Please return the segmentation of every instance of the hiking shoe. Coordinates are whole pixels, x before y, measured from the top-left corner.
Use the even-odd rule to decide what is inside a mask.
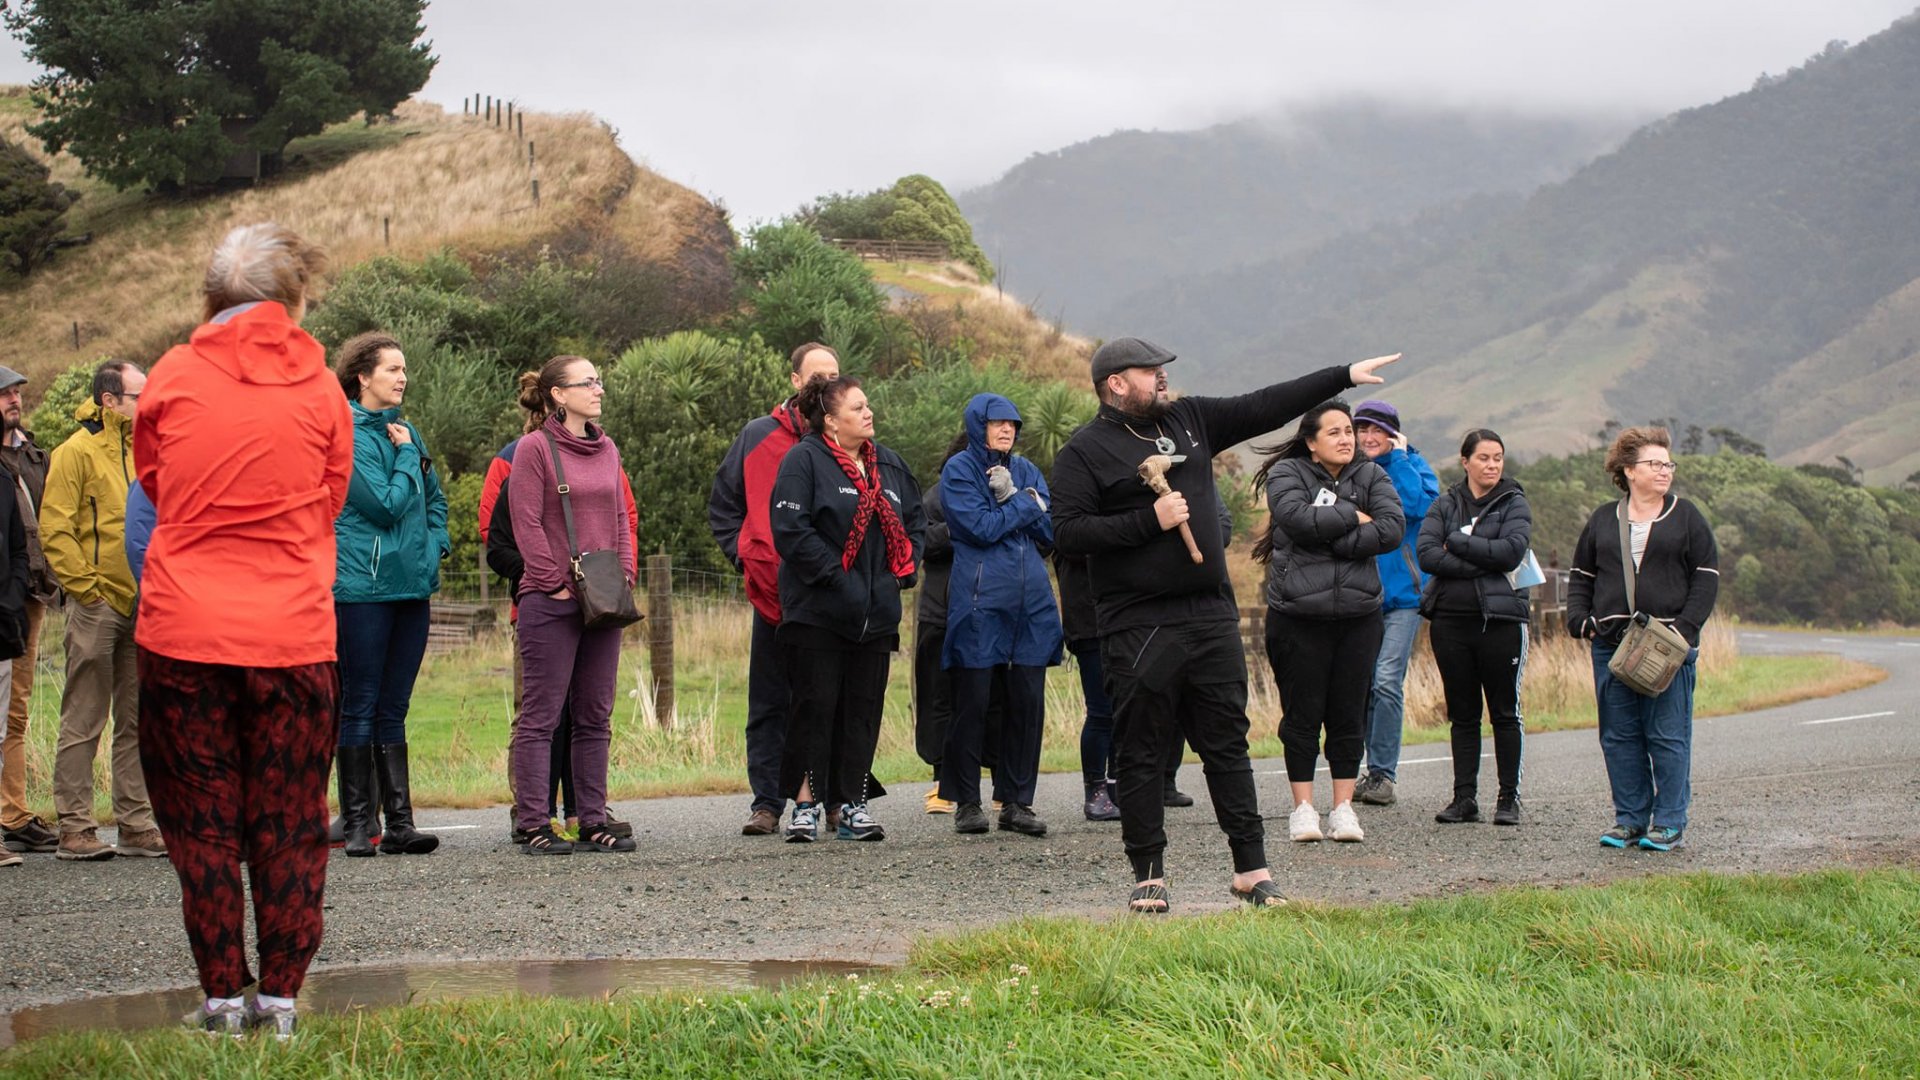
[[[1045,822],[1034,813],[1031,807],[1015,803],[1007,803],[999,815],[998,828],[1005,831],[1013,831],[1027,836],[1042,837],[1046,835],[1048,827]]]
[[[619,838],[631,839],[633,835],[633,827],[631,823],[618,820],[608,816],[601,824],[601,828]]]
[[[956,833],[971,835],[984,834],[988,832],[990,827],[989,821],[978,802],[959,804],[954,815],[954,828]]]
[[[523,847],[524,853],[530,855],[568,855],[573,852],[575,845],[557,834],[550,824],[539,827],[529,833]]]
[[[212,1005],[204,1003],[181,1019],[186,1027],[209,1035],[239,1038],[246,1032],[247,1012],[243,1003]]]
[[[789,843],[811,843],[819,839],[818,807],[816,803],[804,803],[796,802],[791,813],[790,820],[785,832],[785,840]]]
[[[753,810],[748,820],[741,828],[741,836],[754,836],[771,835],[777,831],[779,824],[778,815],[775,811],[762,807]]]
[[[1163,793],[1163,807],[1190,807],[1196,804],[1192,796],[1179,790],[1172,784],[1166,784]]]
[[[114,849],[117,855],[125,857],[166,857],[167,849],[163,838],[157,827],[143,830],[120,830],[117,842]]]
[[[0,839],[7,850],[18,853],[44,853],[57,851],[59,836],[37,817],[31,817],[22,826],[0,830]]]
[[[1435,814],[1436,823],[1451,824],[1477,822],[1481,820],[1477,800],[1471,796],[1458,796],[1441,811]]]
[[[1106,785],[1101,784],[1095,786],[1092,796],[1085,802],[1083,810],[1086,821],[1115,821],[1120,819],[1121,813],[1110,797]]]
[[[1616,824],[1604,832],[1600,838],[1600,843],[1605,846],[1621,849],[1627,848],[1646,834],[1645,828]]]
[[[1516,826],[1520,824],[1522,819],[1522,814],[1520,801],[1517,796],[1505,796],[1498,799],[1492,824],[1504,826]]]
[[[80,861],[99,861],[114,858],[114,848],[98,840],[96,828],[63,833],[58,842],[57,858],[61,860]]]
[[[1392,806],[1397,800],[1394,781],[1383,773],[1370,773],[1356,785],[1352,800],[1363,803],[1380,806]]]
[[[1650,828],[1638,840],[1638,845],[1641,849],[1664,852],[1672,851],[1684,846],[1683,829],[1657,825]]]
[[[1364,840],[1365,834],[1350,802],[1342,802],[1334,807],[1327,817],[1328,835],[1335,842],[1359,842]]]
[[[604,823],[583,825],[579,827],[577,839],[573,841],[574,851],[580,853],[604,852],[623,853],[636,851],[636,842],[629,837],[619,837],[612,833]]]
[[[955,803],[940,797],[937,783],[926,793],[924,801],[924,812],[928,814],[953,814],[957,808]]]
[[[1319,813],[1310,802],[1303,802],[1294,808],[1289,817],[1289,836],[1293,842],[1317,842],[1324,839]]]
[[[291,1006],[260,1006],[257,1002],[249,1003],[246,1018],[247,1029],[268,1034],[278,1041],[283,1042],[289,1041],[294,1035],[297,1027],[297,1017],[295,1008]]]
[[[836,825],[837,839],[861,841],[880,841],[885,839],[885,828],[871,816],[865,803],[841,806]]]
[[[21,865],[24,861],[21,855],[4,848],[0,848],[0,867],[4,867]]]

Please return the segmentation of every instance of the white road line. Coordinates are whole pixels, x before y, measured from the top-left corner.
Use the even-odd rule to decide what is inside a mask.
[[[1899,641],[1894,644],[1903,647],[1909,647],[1920,648],[1920,642],[1908,641]]]
[[[471,824],[438,825],[422,823],[417,826],[421,831],[430,831],[434,832],[464,830],[479,829],[483,826]]]
[[[1842,638],[1824,637],[1819,640],[1823,643],[1838,643],[1842,644],[1847,643],[1848,639]]]
[[[1872,713],[1852,715],[1835,718],[1820,719],[1800,722],[1800,726],[1811,726],[1891,716],[1896,715],[1897,711],[1884,711]]]

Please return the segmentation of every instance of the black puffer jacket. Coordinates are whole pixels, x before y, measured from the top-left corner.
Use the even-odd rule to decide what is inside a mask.
[[[770,523],[775,547],[782,560],[779,573],[782,626],[790,623],[821,628],[853,643],[864,644],[897,634],[902,614],[900,590],[913,587],[914,580],[897,580],[890,571],[882,531],[877,515],[870,522],[851,569],[842,569],[842,550],[859,500],[857,491],[818,435],[809,434],[788,451],[780,466],[771,495]],[[924,554],[926,526],[918,484],[899,455],[884,446],[877,446],[877,466],[884,496],[893,504],[913,546],[916,568]]]
[[[1375,556],[1396,549],[1404,537],[1404,515],[1398,495],[1386,471],[1371,461],[1358,461],[1344,468],[1337,479],[1309,458],[1287,458],[1274,464],[1267,479],[1267,497],[1271,515],[1272,553],[1268,568],[1266,595],[1269,608],[1293,617],[1327,619],[1356,617],[1380,610],[1383,595]],[[1361,524],[1358,512],[1365,511],[1374,520]],[[1331,492],[1331,502],[1321,492]]]
[[[1470,519],[1472,496],[1464,481],[1441,495],[1428,511],[1418,539],[1417,549],[1421,568],[1432,576],[1424,592],[1420,610],[1428,619],[1435,616],[1435,598],[1445,579],[1473,581],[1482,620],[1528,622],[1530,614],[1528,595],[1511,587],[1505,575],[1524,562],[1530,545],[1531,509],[1520,484],[1504,477],[1489,494],[1490,500],[1476,519]],[[1471,522],[1471,533],[1460,530]]]

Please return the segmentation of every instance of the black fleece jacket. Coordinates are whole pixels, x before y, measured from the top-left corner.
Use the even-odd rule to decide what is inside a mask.
[[[1668,494],[1662,512],[1654,519],[1636,578],[1636,608],[1676,629],[1691,645],[1698,646],[1700,631],[1715,606],[1719,582],[1717,542],[1708,522],[1690,501]],[[1568,582],[1567,628],[1570,635],[1617,643],[1633,613],[1627,604],[1619,529],[1620,501],[1596,508],[1578,539]]]
[[[1505,476],[1491,490],[1476,519],[1471,517],[1472,493],[1464,481],[1443,493],[1431,506],[1422,525],[1417,545],[1420,567],[1431,575],[1422,598],[1421,613],[1429,619],[1448,613],[1438,609],[1438,596],[1454,582],[1469,582],[1477,599],[1478,614],[1484,620],[1526,622],[1530,619],[1529,596],[1511,587],[1505,576],[1524,561],[1530,545],[1531,511],[1521,485]],[[1471,534],[1459,531],[1471,521]]]
[[[858,502],[858,492],[819,435],[809,434],[788,451],[781,463],[771,494],[770,523],[775,547],[781,558],[779,581],[783,628],[791,625],[821,628],[852,644],[868,644],[897,634],[902,614],[900,591],[914,586],[914,578],[896,579],[890,570],[878,515],[869,521],[867,531],[850,569],[842,568],[842,551]],[[924,555],[926,528],[919,486],[898,453],[877,445],[876,464],[884,497],[891,501],[912,544],[916,569]]]
[[[1219,451],[1276,429],[1351,386],[1348,367],[1339,365],[1234,398],[1188,397],[1174,402],[1161,422],[1143,421],[1103,404],[1095,420],[1075,433],[1057,455],[1050,483],[1056,547],[1065,556],[1086,556],[1093,589],[1100,635],[1128,628],[1212,621],[1237,621],[1238,614],[1224,559],[1224,537],[1211,461]],[[1161,530],[1152,506],[1158,497],[1137,477],[1139,464],[1156,451],[1151,440],[1160,434],[1171,438],[1181,460],[1166,475],[1171,489],[1185,495],[1190,509],[1189,525],[1204,560],[1193,564],[1176,529]]]

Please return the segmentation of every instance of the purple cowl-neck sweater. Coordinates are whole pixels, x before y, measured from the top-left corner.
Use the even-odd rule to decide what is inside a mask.
[[[551,434],[564,456],[561,463],[569,489],[580,551],[617,550],[630,582],[636,579],[634,537],[629,530],[620,457],[616,445],[599,427],[589,424],[585,439],[571,434],[557,416],[520,440],[509,480],[510,508],[515,540],[526,563],[518,594],[551,593],[570,584],[570,549],[547,434]]]

